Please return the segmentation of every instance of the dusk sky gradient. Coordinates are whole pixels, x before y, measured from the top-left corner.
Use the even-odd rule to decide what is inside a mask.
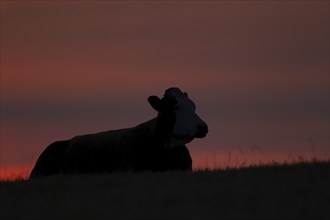
[[[149,95],[162,96],[166,88],[177,86],[187,92],[197,105],[197,113],[209,124],[209,134],[206,138],[195,140],[188,145],[196,168],[246,162],[295,160],[299,157],[329,159],[329,1],[321,1],[123,1],[1,1],[1,136],[0,166],[5,167],[31,167],[44,148],[53,141],[71,138],[76,135],[134,126],[157,115],[146,100]]]

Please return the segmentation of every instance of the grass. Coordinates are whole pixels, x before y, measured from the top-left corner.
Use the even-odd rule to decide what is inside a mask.
[[[65,176],[55,176],[34,180],[0,181],[0,219],[4,220],[9,219],[114,219],[160,219],[182,220],[211,219],[330,219],[330,162],[315,162],[291,164],[277,164],[211,171],[203,170],[192,172],[138,173],[119,173],[99,175]]]

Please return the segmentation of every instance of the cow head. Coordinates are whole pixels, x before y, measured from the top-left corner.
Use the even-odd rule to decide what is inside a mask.
[[[183,92],[178,88],[170,88],[165,91],[164,97],[161,99],[156,96],[150,96],[148,99],[149,102],[154,109],[158,111],[159,117],[163,118],[163,120],[166,120],[166,130],[169,135],[169,142],[168,146],[172,147],[188,143],[195,138],[201,138],[205,137],[208,132],[208,128],[206,123],[197,115],[196,110],[196,106],[193,101],[189,99],[187,93]]]

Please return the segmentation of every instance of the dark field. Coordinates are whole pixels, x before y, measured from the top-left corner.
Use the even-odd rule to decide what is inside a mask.
[[[290,165],[273,165],[236,169],[213,171],[151,173],[126,174],[122,173],[90,176],[56,176],[29,181],[0,182],[1,220],[10,219],[41,219],[45,220],[58,219],[109,219],[114,220],[135,219],[152,220],[173,219],[188,220],[199,219],[203,220],[218,219],[330,219],[330,162],[315,162]]]

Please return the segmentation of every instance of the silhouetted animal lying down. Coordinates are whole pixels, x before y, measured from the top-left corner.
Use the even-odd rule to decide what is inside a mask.
[[[134,127],[124,129],[107,131],[99,133],[76,136],[69,140],[57,141],[49,145],[42,153],[38,159],[30,175],[31,178],[56,174],[77,174],[128,171],[155,171],[178,170],[192,170],[192,160],[188,150],[185,144],[190,142],[195,138],[201,138],[205,137],[208,131],[207,125],[195,112],[196,107],[193,101],[189,99],[187,93],[183,93],[179,88],[168,88],[162,99],[155,96],[150,96],[148,100],[150,104],[158,113],[157,117]]]

